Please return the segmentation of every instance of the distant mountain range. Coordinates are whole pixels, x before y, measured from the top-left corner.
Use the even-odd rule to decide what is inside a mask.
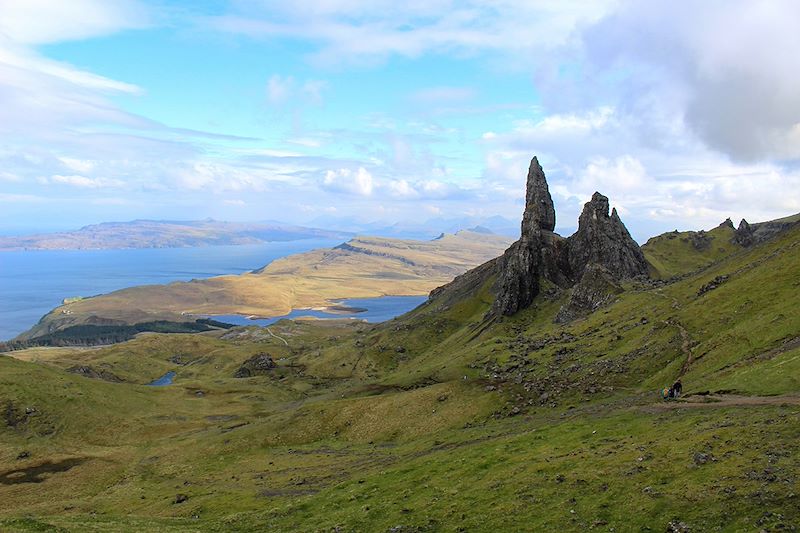
[[[269,222],[244,223],[217,221],[210,218],[199,221],[171,221],[137,220],[126,222],[110,222],[86,226],[75,231],[22,236],[0,237],[0,250],[92,249],[167,248],[194,247],[216,245],[233,245],[256,244],[273,241],[287,241],[305,239],[350,239],[354,234],[345,231],[320,229]]]
[[[85,226],[78,230],[18,236],[0,236],[0,251],[21,250],[168,248],[256,244],[274,241],[287,241],[305,239],[338,239],[347,240],[357,235],[424,240],[432,239],[442,234],[452,234],[465,230],[511,237],[519,236],[519,223],[501,216],[479,217],[432,218],[422,222],[399,222],[392,224],[377,221],[369,222],[353,217],[321,216],[311,221],[309,226],[293,225],[277,221],[247,222],[228,222],[209,219],[196,221],[140,220],[124,222],[107,222]]]
[[[366,235],[416,239],[431,239],[443,233],[450,234],[463,230],[472,230],[478,228],[479,232],[495,234],[515,238],[519,236],[520,230],[520,222],[497,215],[489,217],[455,217],[451,218],[439,217],[431,218],[417,223],[409,221],[387,224],[383,222],[366,222],[355,217],[341,217],[326,215],[315,218],[309,222],[313,226]]]

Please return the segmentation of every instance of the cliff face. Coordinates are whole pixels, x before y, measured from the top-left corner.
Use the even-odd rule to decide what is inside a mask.
[[[496,275],[494,290],[496,296],[490,314],[495,316],[512,315],[529,306],[540,292],[543,280],[562,289],[574,288],[573,295],[558,319],[568,321],[603,304],[619,291],[618,281],[648,274],[648,265],[638,245],[631,237],[615,209],[609,213],[609,199],[597,192],[586,205],[580,217],[578,232],[566,239],[554,233],[556,214],[544,172],[535,156],[528,171],[525,209],[523,213],[520,238],[497,260],[432,293],[432,297],[445,297],[448,292],[464,294],[468,287],[479,287],[479,278],[485,281],[490,275]]]

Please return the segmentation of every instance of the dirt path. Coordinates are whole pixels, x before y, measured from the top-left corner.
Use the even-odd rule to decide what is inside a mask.
[[[686,374],[689,368],[694,361],[694,356],[691,348],[692,344],[692,339],[687,329],[675,318],[670,318],[663,323],[678,329],[681,337],[681,349],[686,358],[681,368],[678,378]],[[681,310],[681,305],[674,297],[663,294],[662,290],[659,289],[653,293],[663,298],[671,300],[671,307],[675,310]]]
[[[680,370],[679,377],[684,376],[693,362],[694,362],[694,356],[691,348],[692,340],[686,328],[679,322],[677,320],[669,322],[670,324],[678,328],[681,336],[681,349],[686,358]]]
[[[271,336],[281,341],[288,347],[289,345],[287,341],[283,338],[274,334],[270,329],[270,328],[267,327],[266,330]]]
[[[770,396],[746,396],[727,394],[712,394],[710,395],[692,395],[677,400],[665,401],[647,407],[662,410],[687,408],[707,408],[741,406],[784,405],[800,405],[800,396],[792,395]]]

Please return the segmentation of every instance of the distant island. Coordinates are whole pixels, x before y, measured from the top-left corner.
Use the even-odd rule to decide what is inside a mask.
[[[352,237],[352,232],[334,231],[270,222],[239,223],[206,219],[198,221],[173,221],[137,220],[126,222],[109,222],[86,226],[74,231],[20,236],[0,236],[0,251],[25,250],[65,250],[167,248],[177,248],[219,245],[241,245],[305,239],[346,239]]]

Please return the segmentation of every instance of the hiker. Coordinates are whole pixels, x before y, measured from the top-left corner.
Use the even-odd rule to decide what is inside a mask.
[[[672,397],[677,398],[681,395],[682,391],[682,384],[680,380],[677,380],[673,385],[671,389],[672,393]]]

